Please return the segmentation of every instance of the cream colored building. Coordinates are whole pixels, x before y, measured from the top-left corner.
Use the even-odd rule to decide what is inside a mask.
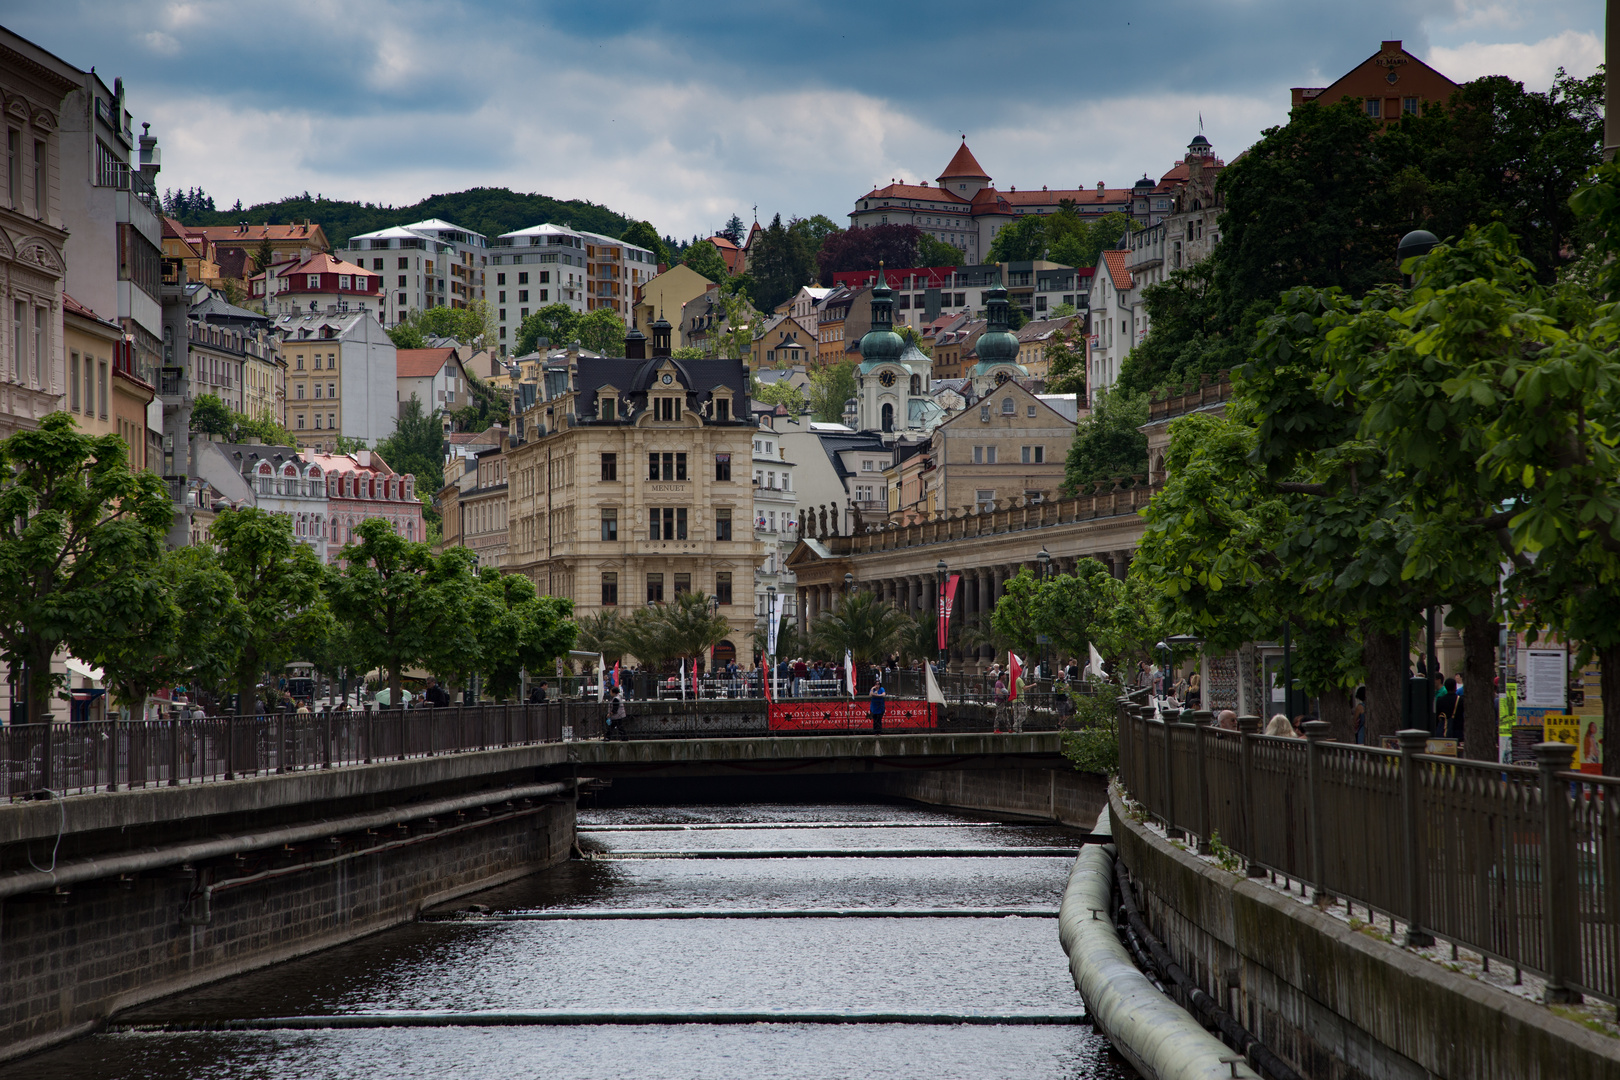
[[[92,434],[117,434],[129,447],[129,461],[133,469],[146,468],[152,457],[146,410],[155,397],[155,389],[130,370],[131,351],[125,340],[123,329],[77,302],[71,295],[63,294],[63,347],[68,356],[66,390],[62,406],[72,413],[79,427]]]
[[[661,317],[677,322],[684,305],[695,298],[703,295],[712,284],[707,278],[683,264],[676,264],[640,286],[633,310],[635,326],[648,334],[653,323]]]
[[[1066,458],[1074,436],[1075,424],[1018,384],[1009,380],[935,429],[929,455],[933,476],[919,472],[921,490],[912,494],[912,501],[925,514],[941,509],[983,508],[1018,498],[1050,498],[1062,487]]]
[[[572,598],[577,616],[668,601],[683,591],[702,592],[716,598],[734,633],[708,659],[713,665],[749,655],[753,628],[753,578],[766,552],[753,533],[754,490],[749,470],[755,429],[748,409],[746,364],[740,360],[677,361],[670,357],[670,328],[655,328],[650,357],[592,358],[569,352],[546,363],[538,390],[518,419],[507,456],[509,517],[507,568],[528,575],[543,593]],[[632,337],[628,352],[641,352],[642,342]]]

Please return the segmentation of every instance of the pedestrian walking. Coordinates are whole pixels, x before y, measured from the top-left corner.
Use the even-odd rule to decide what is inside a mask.
[[[872,730],[875,735],[882,733],[882,723],[885,711],[886,695],[881,679],[881,672],[878,672],[870,692],[870,698],[869,711],[871,720]]]

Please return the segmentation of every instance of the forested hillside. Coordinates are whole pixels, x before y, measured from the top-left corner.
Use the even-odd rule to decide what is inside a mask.
[[[386,227],[437,217],[488,236],[549,222],[618,237],[631,220],[605,207],[587,201],[559,200],[540,194],[520,194],[504,188],[475,188],[460,192],[433,195],[412,206],[398,207],[330,199],[305,193],[273,202],[219,210],[208,209],[215,201],[200,191],[169,193],[164,202],[182,223],[200,225],[228,225],[244,220],[254,223],[284,224],[308,219],[322,225],[333,246],[339,246],[350,237]]]

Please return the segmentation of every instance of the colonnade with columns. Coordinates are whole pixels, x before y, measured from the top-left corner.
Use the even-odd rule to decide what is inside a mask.
[[[964,648],[960,643],[960,628],[987,619],[1008,582],[1026,567],[1038,577],[1041,572],[1039,556],[985,565],[959,566],[949,565],[949,546],[939,552],[947,558],[948,574],[961,574],[953,606],[951,639],[953,665],[975,672],[992,663],[989,648]],[[878,597],[916,619],[936,609],[939,584],[937,566],[931,572],[887,574],[863,580],[859,564],[850,568],[854,588],[872,590]],[[835,609],[845,586],[842,582],[822,584],[806,583],[802,578],[798,589],[799,607],[808,625],[823,613]],[[1074,556],[1052,555],[1048,572],[1054,576],[1073,572],[1081,559],[1094,559],[1103,563],[1116,578],[1125,578],[1133,552],[1129,548]]]

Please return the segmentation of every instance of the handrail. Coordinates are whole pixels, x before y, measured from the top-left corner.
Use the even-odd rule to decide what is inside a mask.
[[[1620,779],[1569,770],[1574,747],[1559,743],[1537,744],[1535,767],[1429,755],[1426,731],[1402,731],[1398,751],[1328,741],[1325,724],[1309,723],[1304,740],[1261,736],[1257,717],[1240,717],[1238,733],[1212,727],[1210,712],[1154,714],[1148,706],[1120,703],[1120,778],[1126,793],[1173,836],[1184,835],[1205,854],[1218,834],[1220,846],[1246,863],[1249,876],[1279,875],[1310,887],[1317,905],[1344,903],[1347,909],[1405,924],[1403,944],[1420,948],[1442,938],[1504,964],[1544,976],[1547,1002],[1579,1002],[1583,993],[1620,1004]]]

